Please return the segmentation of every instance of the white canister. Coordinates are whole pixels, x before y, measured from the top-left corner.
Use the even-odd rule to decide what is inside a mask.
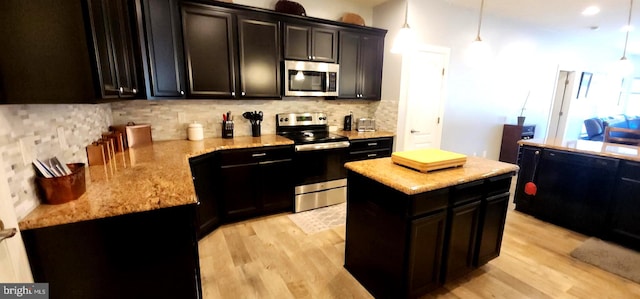
[[[188,125],[188,139],[194,141],[203,140],[204,136],[203,130],[203,126],[200,124],[194,121],[194,123]]]

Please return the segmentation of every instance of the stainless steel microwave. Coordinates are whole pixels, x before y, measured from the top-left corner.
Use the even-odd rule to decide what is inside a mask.
[[[285,96],[338,96],[339,68],[339,64],[317,62],[301,61],[296,61],[286,60],[284,63],[284,80]]]

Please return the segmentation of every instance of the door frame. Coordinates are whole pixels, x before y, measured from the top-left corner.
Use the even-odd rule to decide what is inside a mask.
[[[547,128],[548,126],[547,134],[545,142],[556,145],[563,145],[565,140],[567,120],[568,120],[570,105],[575,95],[574,90],[576,82],[576,74],[579,72],[559,69],[557,75],[557,81],[552,103],[549,112]]]
[[[397,126],[397,140],[394,144],[394,151],[400,151],[404,150],[406,139],[409,133],[407,113],[409,111],[408,104],[408,99],[410,84],[411,60],[408,55],[403,55],[402,58],[401,68],[400,89],[398,108]],[[444,69],[444,73],[442,77],[442,89],[439,109],[438,113],[440,121],[437,125],[437,134],[434,135],[437,139],[435,143],[439,145],[441,144],[443,122],[444,108],[447,96],[447,81],[451,49],[446,47],[431,45],[422,45],[417,48],[417,52],[429,52],[434,54],[443,55],[445,60]]]
[[[0,242],[0,277],[0,283],[32,283],[33,279],[28,259],[20,231],[18,231],[13,237],[4,240]],[[4,169],[4,163],[0,155],[0,218],[4,223],[5,229],[12,228],[18,228],[18,222],[13,203],[11,199],[10,192],[6,175],[2,170]]]

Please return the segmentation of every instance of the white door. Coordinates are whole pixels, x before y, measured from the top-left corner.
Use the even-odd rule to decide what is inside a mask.
[[[401,91],[401,99],[399,107],[398,132],[398,151],[425,148],[440,148],[444,105],[446,94],[446,70],[448,66],[450,49],[446,48],[426,46],[413,53],[406,55],[403,60]]]
[[[0,242],[0,283],[29,283],[33,282],[32,275],[29,266],[28,261],[20,233],[19,232],[14,236]],[[8,184],[3,170],[3,162],[0,158],[0,220],[2,220],[6,228],[17,228],[18,224],[11,199]]]
[[[550,116],[549,119],[549,128],[546,143],[558,145],[563,145],[563,139],[566,127],[567,119],[567,115],[573,94],[573,83],[575,79],[575,72],[571,71],[559,71],[558,76],[555,93]]]

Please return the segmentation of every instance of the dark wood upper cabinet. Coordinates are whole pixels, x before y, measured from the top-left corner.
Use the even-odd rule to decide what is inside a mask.
[[[285,59],[327,62],[335,63],[337,59],[338,40],[337,42],[338,32],[336,29],[319,26],[313,26],[309,24],[284,24],[284,53]]]
[[[85,2],[62,0],[2,0],[0,4],[0,34],[6,41],[0,44],[0,104],[54,103],[94,103],[98,97],[95,92],[89,41],[85,27]]]
[[[239,67],[240,97],[276,98],[281,96],[281,89],[280,60],[281,62],[279,31],[280,26],[278,21],[266,15],[238,15],[237,20],[238,33]]]
[[[187,91],[189,97],[214,98],[224,97],[228,98],[235,97],[236,89],[236,51],[234,43],[233,13],[220,11],[211,6],[195,4],[183,4],[181,8],[186,70],[188,86]]]
[[[130,16],[130,8],[126,0],[87,0],[90,29],[96,68],[95,80],[99,90],[99,94],[102,99],[125,98],[131,98],[136,96],[139,89],[137,81],[136,62],[134,49],[133,28]]]
[[[381,89],[382,71],[384,51],[384,34],[377,35],[348,31],[342,31],[340,34],[340,45],[339,62],[340,66],[339,89],[339,98],[377,100],[381,100]]]
[[[138,7],[137,14],[139,31],[145,33],[140,35],[140,39],[143,46],[142,54],[147,96],[149,98],[181,98],[185,96],[185,81],[182,33],[178,0],[145,0],[141,2],[142,7]]]
[[[194,4],[182,4],[182,26],[189,97],[212,98],[280,98],[280,59],[279,22],[268,15],[257,13],[243,13],[239,11],[217,8],[213,6]]]

